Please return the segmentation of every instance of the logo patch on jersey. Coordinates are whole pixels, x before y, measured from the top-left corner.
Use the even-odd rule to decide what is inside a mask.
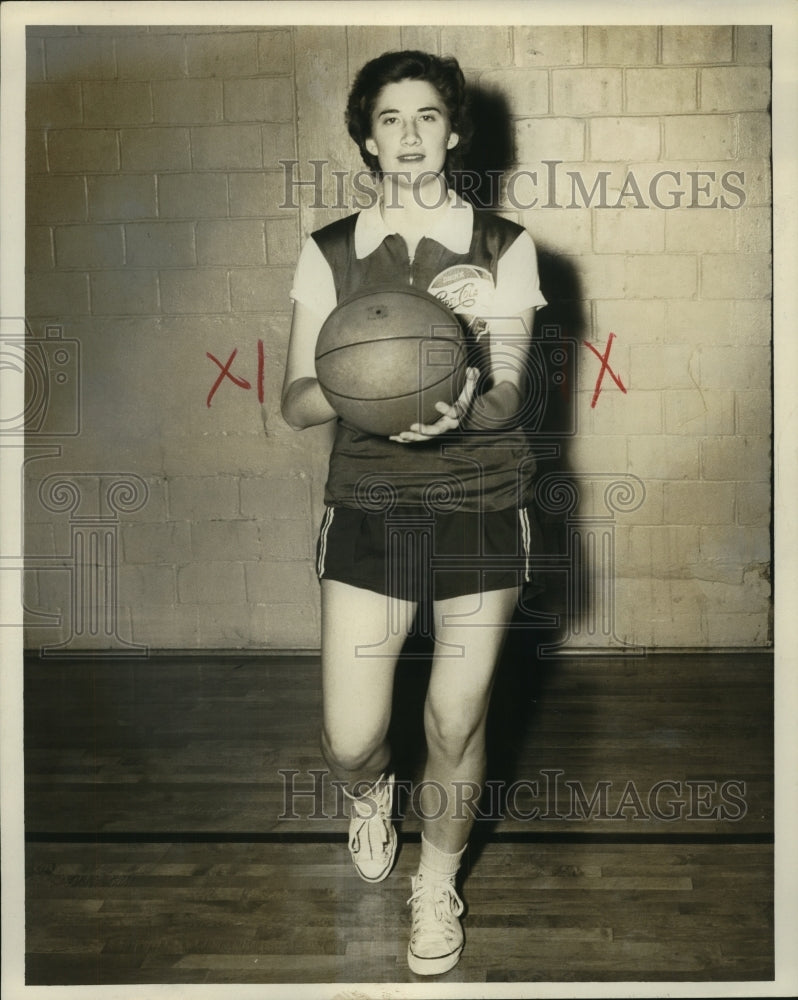
[[[471,316],[482,316],[490,314],[495,286],[492,275],[488,270],[474,265],[464,264],[452,266],[439,273],[433,280],[428,289],[429,293],[440,299],[454,312]]]

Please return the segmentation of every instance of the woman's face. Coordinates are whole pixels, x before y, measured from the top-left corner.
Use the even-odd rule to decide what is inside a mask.
[[[372,132],[365,144],[368,152],[377,157],[381,170],[387,174],[404,175],[411,183],[422,174],[438,174],[443,170],[447,151],[457,145],[459,138],[451,129],[446,106],[436,88],[427,81],[408,79],[386,85],[378,95],[372,116]]]

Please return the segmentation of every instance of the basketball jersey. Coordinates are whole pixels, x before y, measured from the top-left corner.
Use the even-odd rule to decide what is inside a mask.
[[[522,430],[510,428],[497,431],[453,431],[427,442],[402,444],[367,433],[338,418],[324,497],[327,504],[381,510],[388,506],[418,506],[475,511],[524,506],[530,494],[535,465],[527,435]],[[311,234],[331,270],[338,302],[369,287],[409,285],[429,292],[447,304],[461,321],[469,352],[469,364],[487,372],[489,366],[490,330],[483,316],[490,313],[500,258],[524,231],[521,226],[498,216],[474,211],[470,246],[466,253],[458,253],[430,237],[422,237],[411,261],[405,240],[399,234],[389,233],[371,253],[359,258],[355,251],[355,228],[359,214],[350,215]]]

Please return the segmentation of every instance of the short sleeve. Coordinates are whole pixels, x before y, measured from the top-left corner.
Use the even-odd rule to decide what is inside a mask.
[[[537,253],[533,240],[525,229],[498,261],[497,276],[493,307],[496,315],[515,315],[529,308],[546,306],[547,301],[541,293],[537,263]]]
[[[332,270],[314,239],[310,237],[305,243],[301,250],[290,294],[291,299],[299,302],[323,318],[327,317],[337,304],[337,298]]]

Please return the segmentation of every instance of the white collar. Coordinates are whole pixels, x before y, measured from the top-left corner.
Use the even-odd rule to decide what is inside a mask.
[[[461,198],[451,189],[448,193],[448,210],[436,216],[430,229],[423,235],[440,243],[453,252],[461,254],[467,253],[470,246],[473,229],[473,207]],[[359,213],[355,226],[355,252],[358,259],[362,259],[376,250],[387,236],[393,233],[386,224],[381,211],[381,196],[375,203]]]

